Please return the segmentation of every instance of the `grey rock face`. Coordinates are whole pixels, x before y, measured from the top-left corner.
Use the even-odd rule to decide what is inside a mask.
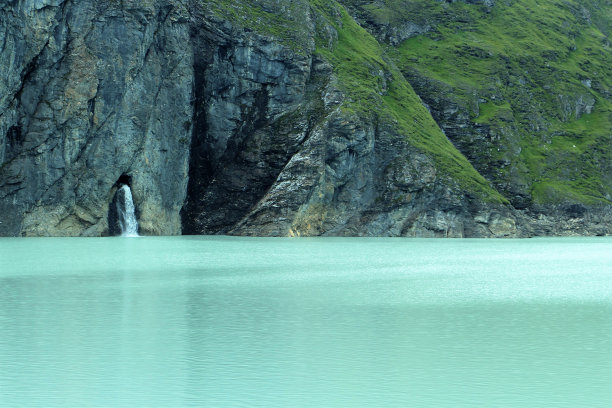
[[[209,233],[228,232],[262,196],[270,187],[282,169],[306,137],[315,115],[310,115],[317,100],[306,100],[305,95],[311,88],[311,55],[297,55],[287,48],[264,37],[244,33],[213,19],[202,16],[196,24],[199,28],[194,35],[195,77],[194,135],[192,145],[189,192],[189,198],[183,212],[184,225],[186,233]]]
[[[341,109],[344,97],[337,87],[330,66],[312,54],[298,55],[255,34],[238,32],[230,27],[203,21],[195,38],[196,91],[189,188],[187,204],[183,211],[184,229],[187,233],[292,236],[333,235],[362,236],[517,236],[513,217],[507,208],[482,208],[487,220],[474,222],[473,209],[478,200],[466,197],[458,187],[439,177],[433,160],[414,149],[388,124],[371,122]]]
[[[316,31],[332,45],[338,36],[332,26],[319,26],[306,1],[291,12],[303,13],[299,29],[308,34],[300,40],[307,46],[300,50],[262,34],[239,27],[208,12],[208,2],[168,1],[20,0],[0,3],[0,164],[0,236],[106,235],[116,232],[113,198],[120,182],[130,182],[142,234],[228,234],[276,236],[345,235],[357,236],[498,237],[610,233],[601,223],[610,221],[610,209],[547,208],[518,211],[506,206],[488,204],[466,194],[427,156],[410,145],[388,119],[364,118],[344,108],[345,96],[330,64],[314,53]],[[469,118],[448,99],[426,100],[446,134],[479,166],[478,158],[503,145],[503,137],[485,127],[462,131]],[[592,109],[592,100],[572,101],[567,114],[580,115]],[[407,25],[387,39],[397,41],[428,28]],[[484,160],[479,170],[494,179],[495,166]],[[288,4],[271,0],[261,3],[272,10]]]
[[[179,2],[160,1],[142,2],[132,1],[114,2],[42,0],[20,0],[0,5],[1,44],[0,121],[0,235],[102,235],[108,232],[107,217],[108,205],[114,193],[113,186],[122,174],[131,175],[134,198],[142,213],[140,222],[143,232],[157,234],[176,234],[181,232],[179,212],[185,198],[191,125],[191,99],[193,71],[187,8]]]
[[[402,4],[403,11],[408,10],[405,14],[409,17],[408,21],[402,18],[404,13],[400,16],[395,14],[379,16],[379,18],[374,18],[368,13],[364,13],[361,7],[365,2],[345,1],[339,1],[348,8],[352,15],[360,25],[367,28],[379,41],[388,43],[395,46],[412,37],[429,32],[437,25],[436,19],[425,19],[412,9],[415,6],[407,3]],[[373,7],[381,6],[385,7],[388,6],[388,2],[379,0],[374,2],[368,2]]]
[[[342,110],[343,94],[336,86],[331,66],[313,55],[313,47],[305,54],[294,53],[289,48],[271,42],[264,36],[243,32],[202,14],[198,32],[194,34],[195,78],[194,130],[187,204],[182,212],[184,232],[196,234],[284,235],[297,236],[326,235],[440,236],[464,236],[468,227],[475,234],[490,236],[498,233],[473,224],[469,200],[455,187],[437,176],[437,171],[431,159],[413,149],[392,127],[381,122],[376,124]],[[310,16],[305,21],[316,20]]]
[[[612,206],[603,205],[597,206],[585,206],[581,204],[560,204],[558,205],[538,205],[515,213],[518,236],[530,237],[535,236],[602,236],[611,234],[610,227],[612,223]]]

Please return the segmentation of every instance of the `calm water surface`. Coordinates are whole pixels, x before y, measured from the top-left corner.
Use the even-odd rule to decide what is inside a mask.
[[[372,407],[612,407],[612,238],[501,240],[348,239],[340,238],[300,239],[201,237],[0,239],[0,407],[55,406]]]

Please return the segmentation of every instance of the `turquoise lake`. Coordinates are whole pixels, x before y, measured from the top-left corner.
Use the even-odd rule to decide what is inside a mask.
[[[542,238],[518,240],[339,238],[117,237],[113,238],[0,238],[0,407],[179,407],[183,406],[236,407],[612,407],[612,238]]]

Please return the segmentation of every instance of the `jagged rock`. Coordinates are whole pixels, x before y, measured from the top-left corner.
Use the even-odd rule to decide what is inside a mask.
[[[179,3],[165,1],[139,2],[113,2],[41,0],[33,1],[21,0],[0,5],[3,45],[1,49],[0,115],[0,193],[1,235],[100,235],[108,232],[107,214],[113,186],[122,173],[133,176],[134,199],[142,210],[141,226],[147,234],[175,234],[181,231],[179,211],[183,204],[187,180],[192,111],[191,107],[193,68],[187,9]]]

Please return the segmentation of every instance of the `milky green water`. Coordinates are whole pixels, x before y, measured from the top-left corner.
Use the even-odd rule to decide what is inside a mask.
[[[612,407],[612,238],[497,240],[347,239],[341,238],[297,239],[202,237],[149,238],[0,239],[0,407],[65,406],[356,407]]]

